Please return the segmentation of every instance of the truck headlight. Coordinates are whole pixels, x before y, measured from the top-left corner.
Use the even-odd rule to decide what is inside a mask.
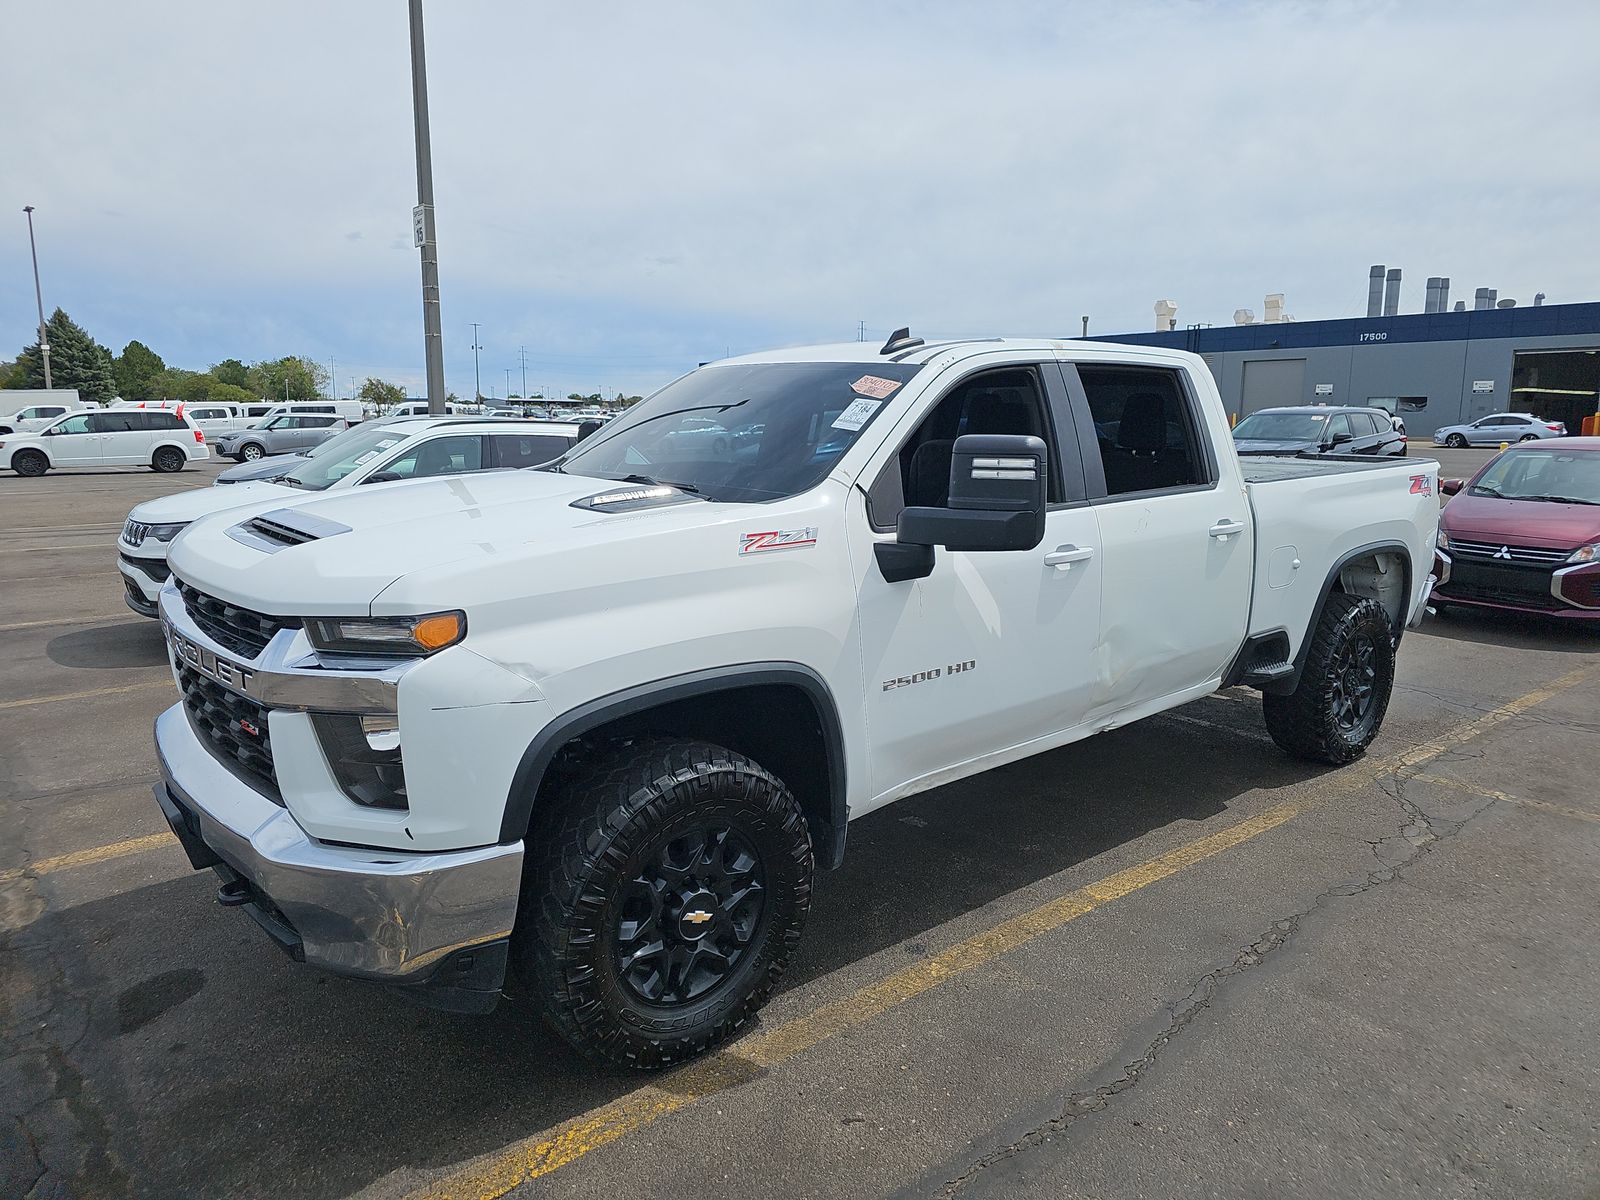
[[[1581,547],[1574,551],[1567,561],[1574,564],[1582,564],[1600,562],[1600,543],[1592,543]]]
[[[455,644],[465,636],[467,625],[465,613],[452,611],[412,617],[354,618],[314,618],[306,620],[305,625],[309,639],[317,650],[330,653],[391,657],[413,657],[431,654]]]

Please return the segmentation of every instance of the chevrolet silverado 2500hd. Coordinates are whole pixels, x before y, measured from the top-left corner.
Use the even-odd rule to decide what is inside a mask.
[[[849,821],[894,800],[1110,729],[1242,682],[1262,690],[1269,733],[1291,754],[1338,765],[1361,755],[1384,720],[1401,632],[1424,612],[1438,515],[1435,462],[1238,459],[1212,378],[1198,358],[1180,352],[1067,341],[922,342],[902,332],[883,347],[827,346],[730,359],[687,374],[545,467],[255,505],[197,521],[175,539],[160,608],[182,701],[158,718],[159,802],[196,868],[216,869],[221,903],[240,906],[298,959],[464,1010],[492,1005],[513,969],[571,1041],[593,1055],[651,1068],[683,1058],[735,1033],[768,997],[802,933],[816,870],[840,863]]]

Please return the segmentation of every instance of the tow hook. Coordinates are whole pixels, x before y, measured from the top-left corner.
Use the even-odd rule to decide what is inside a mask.
[[[243,879],[232,879],[218,888],[216,895],[217,902],[224,907],[232,907],[244,905],[251,900],[251,889],[249,883]]]

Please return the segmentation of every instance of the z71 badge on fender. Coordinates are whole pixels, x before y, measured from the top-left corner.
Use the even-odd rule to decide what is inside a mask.
[[[818,533],[817,526],[794,529],[767,531],[741,534],[739,554],[743,555],[773,551],[807,548],[816,545]]]

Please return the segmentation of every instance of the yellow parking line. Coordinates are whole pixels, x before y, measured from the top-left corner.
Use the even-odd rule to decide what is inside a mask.
[[[24,870],[11,870],[0,872],[0,879],[16,878],[27,872],[39,876],[66,869],[90,865],[133,854],[177,844],[177,838],[168,831],[39,860]]]
[[[0,702],[0,710],[20,708],[38,705],[86,699],[108,695],[119,694],[159,687],[175,688],[170,675],[161,679],[126,685],[94,689],[72,693]]]
[[[1521,797],[1497,790],[1483,787],[1463,781],[1425,773],[1410,776],[1417,782],[1450,788],[1483,798],[1517,806],[1527,807],[1554,814],[1590,822],[1600,823],[1600,813],[1588,811],[1544,801]]]
[[[526,1182],[546,1175],[697,1100],[749,1079],[755,1071],[775,1065],[1026,942],[1287,822],[1300,812],[1402,770],[1414,768],[1480,736],[1530,708],[1597,675],[1600,668],[1580,668],[1427,742],[1388,756],[1369,759],[1301,789],[1302,800],[1269,809],[1261,815],[1083,887],[1015,917],[844,998],[669,1073],[655,1082],[510,1146],[410,1195],[409,1200],[496,1200]]]
[[[417,1200],[456,1200],[499,1197],[700,1098],[750,1078],[754,1069],[773,1067],[928,990],[1127,895],[1170,876],[1287,822],[1301,810],[1287,803],[1139,865],[1097,881],[1002,922],[946,950],[893,973],[877,983],[664,1076],[660,1082],[642,1088],[500,1153],[492,1161],[459,1173],[417,1194]]]

